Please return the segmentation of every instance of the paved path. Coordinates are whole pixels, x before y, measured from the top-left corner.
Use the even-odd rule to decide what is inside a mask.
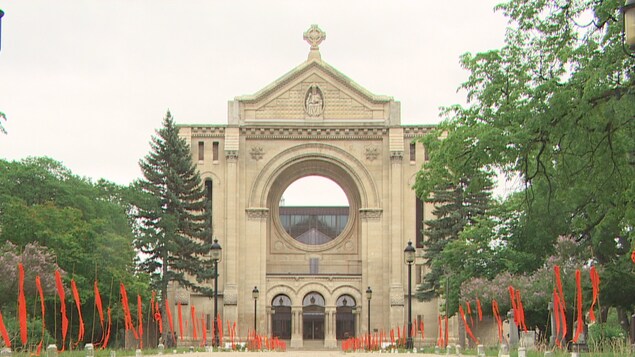
[[[285,352],[237,352],[233,351],[227,352],[187,352],[183,353],[184,357],[248,357],[253,356],[278,357],[289,357],[293,356],[304,357],[366,357],[383,355],[387,357],[392,354],[388,353],[370,352],[350,352],[346,353],[340,350],[321,350],[317,351],[297,350],[289,350]],[[418,357],[439,357],[439,355],[418,353],[411,355]],[[410,353],[400,354],[398,355],[406,357]],[[170,357],[171,354],[165,354],[160,357]],[[144,355],[144,357],[152,357],[148,356]],[[178,355],[172,355],[176,357]]]

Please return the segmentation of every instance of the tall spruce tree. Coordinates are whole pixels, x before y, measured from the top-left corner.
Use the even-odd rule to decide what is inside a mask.
[[[458,305],[459,293],[459,288],[462,282],[470,276],[469,272],[464,271],[462,259],[455,259],[455,254],[445,254],[445,249],[450,243],[461,239],[460,234],[468,227],[476,225],[479,220],[486,217],[491,203],[492,182],[489,173],[481,172],[474,172],[472,177],[462,177],[455,179],[449,177],[444,181],[437,183],[431,191],[424,198],[424,202],[434,204],[433,214],[435,218],[424,222],[426,226],[423,245],[428,271],[417,288],[416,295],[419,300],[430,300],[435,297],[442,296],[446,299],[446,313],[453,316]]]
[[[139,225],[138,238],[135,242],[135,246],[143,255],[139,265],[141,270],[151,275],[154,288],[158,289],[164,302],[167,298],[167,289],[170,282],[174,282],[183,287],[211,296],[211,291],[199,283],[211,276],[210,263],[203,257],[209,253],[211,245],[211,236],[207,218],[209,215],[204,188],[199,174],[192,160],[190,149],[186,141],[178,136],[178,130],[169,111],[163,121],[163,127],[157,130],[150,143],[151,152],[139,161],[144,178],[135,183],[145,195],[138,200],[136,217]],[[163,318],[168,317],[163,313]]]

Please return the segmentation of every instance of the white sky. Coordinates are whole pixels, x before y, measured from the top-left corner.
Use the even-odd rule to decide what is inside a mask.
[[[322,59],[371,92],[391,96],[402,103],[402,124],[438,124],[438,107],[464,102],[465,94],[455,92],[468,75],[459,65],[459,56],[466,52],[478,52],[501,47],[507,22],[502,14],[493,12],[494,5],[502,0],[409,1],[401,0],[239,1],[95,0],[0,0],[0,9],[4,10],[0,57],[0,109],[9,119],[3,123],[9,135],[0,135],[0,158],[16,161],[29,156],[48,156],[61,162],[76,174],[96,179],[102,178],[125,185],[140,176],[138,161],[149,152],[149,140],[169,107],[178,124],[225,124],[227,120],[227,101],[237,96],[254,93],[306,60],[310,48],[301,35],[312,24],[318,24],[328,37],[320,46]]]

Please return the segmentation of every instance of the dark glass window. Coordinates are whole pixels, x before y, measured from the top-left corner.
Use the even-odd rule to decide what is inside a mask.
[[[212,152],[213,158],[212,156],[213,161],[218,161],[219,159],[219,142],[215,141],[213,143]]]
[[[318,245],[326,243],[334,239],[341,234],[348,222],[349,207],[296,207],[282,206],[280,209],[280,219],[285,231],[295,239],[305,244],[314,245]]]
[[[200,161],[204,160],[204,143],[203,141],[199,141],[198,144],[198,160]]]
[[[415,222],[416,220],[416,248],[423,248],[424,232],[424,202],[417,197],[415,197],[416,203],[415,215],[416,215]]]

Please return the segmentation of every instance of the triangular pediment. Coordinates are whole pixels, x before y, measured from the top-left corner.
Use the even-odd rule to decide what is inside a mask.
[[[263,89],[252,95],[236,97],[230,109],[230,118],[243,124],[255,124],[276,121],[324,123],[340,122],[373,123],[377,124],[398,123],[399,105],[390,97],[371,93],[334,68],[319,59],[310,59],[281,77]]]

